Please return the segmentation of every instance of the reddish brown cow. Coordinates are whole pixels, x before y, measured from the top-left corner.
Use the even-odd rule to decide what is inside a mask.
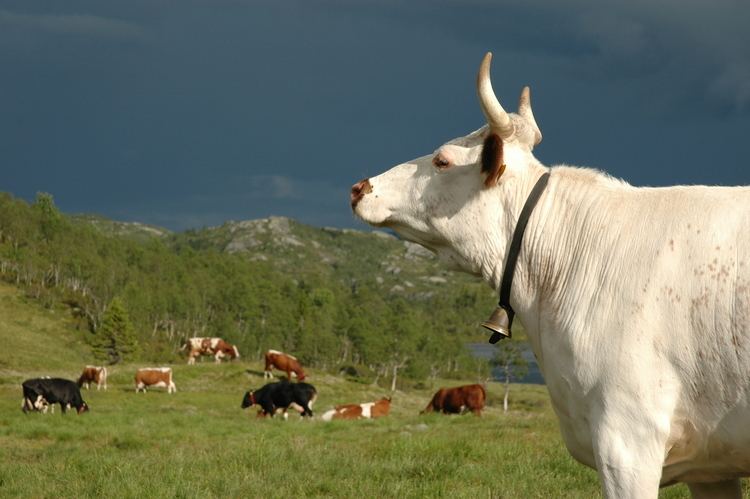
[[[336,419],[358,419],[362,418],[366,419],[387,416],[390,409],[391,397],[383,397],[379,401],[360,404],[346,404],[337,406],[333,409],[328,411],[321,416],[324,421],[330,421]]]
[[[108,373],[106,367],[100,366],[96,366],[86,365],[83,371],[77,382],[79,388],[85,385],[86,389],[90,389],[90,383],[96,383],[98,391],[102,386],[106,391],[107,387],[107,377]]]
[[[141,368],[137,370],[135,377],[135,389],[136,393],[140,391],[146,392],[146,388],[152,386],[167,388],[168,393],[176,392],[176,386],[172,378],[172,369],[168,367],[159,367],[157,368]]]
[[[433,411],[448,414],[459,414],[470,411],[479,416],[485,405],[486,395],[484,387],[478,384],[473,384],[450,388],[441,388],[437,391],[428,405],[420,414]]]
[[[264,378],[273,378],[272,367],[286,372],[288,378],[291,382],[292,374],[293,374],[302,382],[305,378],[305,374],[298,360],[292,356],[276,350],[268,350],[265,355],[265,365]]]

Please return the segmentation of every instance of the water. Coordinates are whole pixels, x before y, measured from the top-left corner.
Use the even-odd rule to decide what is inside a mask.
[[[528,364],[528,370],[525,376],[519,380],[513,382],[531,384],[544,384],[544,380],[537,364],[534,356],[528,344],[522,342],[522,355]],[[467,346],[473,355],[477,358],[489,360],[493,357],[496,349],[502,347],[502,340],[495,345],[487,343],[467,343]],[[492,379],[496,381],[505,381],[499,368],[493,368],[492,373]]]

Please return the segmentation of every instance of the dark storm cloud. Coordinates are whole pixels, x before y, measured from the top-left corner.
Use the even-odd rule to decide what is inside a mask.
[[[89,15],[36,15],[18,14],[0,10],[0,27],[6,34],[12,31],[25,32],[32,36],[39,33],[43,33],[55,35],[79,35],[95,37],[133,39],[139,39],[143,37],[143,31],[140,27],[118,20]]]
[[[468,2],[455,0],[405,2],[364,0],[359,2],[331,2],[343,8],[360,9],[370,15],[386,16],[390,21],[430,29],[439,35],[457,37],[501,52],[533,55],[547,59],[570,74],[603,80],[627,78],[637,79],[640,85],[652,84],[657,95],[660,89],[671,102],[673,94],[702,98],[720,109],[745,110],[750,100],[750,31],[746,28],[750,15],[750,3],[737,0],[718,0],[712,3],[701,0],[623,0],[602,2],[597,0],[513,0],[509,1],[477,0]]]
[[[745,136],[750,126],[750,33],[743,22],[750,12],[747,2],[678,0],[615,2],[534,0],[416,1],[377,0],[325,1],[134,0],[126,2],[0,0],[0,167],[7,174],[1,188],[31,200],[36,191],[49,191],[65,211],[91,212],[177,228],[218,224],[224,221],[284,214],[315,225],[355,225],[348,208],[348,187],[354,182],[399,162],[430,152],[444,141],[468,132],[483,124],[474,91],[474,75],[484,51],[493,50],[493,83],[502,103],[513,111],[520,87],[531,83],[536,117],[546,138],[536,151],[543,162],[594,165],[636,184],[709,183],[731,184],[750,183],[750,174],[745,166],[750,149]]]

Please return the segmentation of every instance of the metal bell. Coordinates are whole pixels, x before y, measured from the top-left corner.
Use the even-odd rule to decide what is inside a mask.
[[[510,325],[510,321],[506,310],[498,306],[494,311],[488,320],[481,323],[481,326],[486,328],[493,332],[489,340],[490,343],[493,344],[502,339],[511,337]]]

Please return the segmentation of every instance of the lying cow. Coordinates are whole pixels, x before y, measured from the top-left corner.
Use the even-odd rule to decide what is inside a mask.
[[[357,419],[372,419],[389,415],[391,401],[391,397],[384,397],[375,402],[364,403],[360,404],[349,404],[339,405],[323,414],[321,420],[328,421],[342,419],[346,420]]]
[[[237,347],[229,343],[225,342],[222,338],[216,337],[194,337],[188,339],[181,349],[182,350],[188,349],[188,365],[194,365],[196,357],[203,355],[215,356],[215,363],[220,363],[222,359],[226,357],[232,360],[240,357]]]
[[[290,407],[297,411],[303,416],[313,417],[312,406],[317,397],[317,391],[313,386],[307,383],[290,383],[285,380],[278,382],[270,383],[255,391],[249,391],[245,393],[241,406],[244,409],[254,405],[260,406],[261,410],[258,415],[264,417],[269,415],[273,417],[278,409],[282,411],[286,420],[288,416],[287,411]]]
[[[300,363],[294,356],[275,350],[268,350],[265,354],[265,363],[264,378],[273,378],[272,369],[275,368],[287,373],[287,378],[291,381],[292,375],[296,376],[299,381],[303,381],[306,377]]]
[[[107,380],[108,372],[105,366],[95,366],[87,365],[84,369],[76,384],[80,387],[85,386],[86,390],[90,388],[90,383],[96,383],[98,391],[102,387],[107,391]]]
[[[422,414],[433,411],[447,414],[461,414],[465,412],[470,411],[479,417],[485,405],[486,395],[484,387],[478,384],[473,384],[450,388],[440,388],[434,395],[432,399],[425,409],[419,413]]]
[[[145,393],[147,388],[152,386],[157,387],[166,387],[168,393],[176,392],[176,386],[172,378],[172,369],[168,367],[161,367],[157,368],[142,368],[137,370],[135,377],[135,390],[137,394],[141,390]]]
[[[25,413],[29,410],[36,410],[46,412],[46,406],[59,403],[63,414],[70,408],[75,408],[78,414],[88,411],[89,407],[82,398],[79,387],[73,381],[60,378],[35,378],[24,381],[22,384],[24,403],[22,408]]]

